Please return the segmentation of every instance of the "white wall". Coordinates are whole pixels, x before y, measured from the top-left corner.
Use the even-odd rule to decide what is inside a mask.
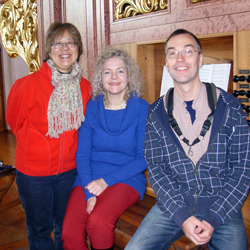
[[[3,93],[4,97],[5,111],[6,109],[6,101],[10,90],[14,82],[18,79],[24,76],[29,74],[29,69],[27,65],[23,59],[19,56],[15,58],[13,58],[9,57],[2,44],[0,40],[0,44],[2,53],[1,52],[2,58],[1,57],[2,65],[3,85]],[[9,129],[9,127],[6,123],[6,128]]]

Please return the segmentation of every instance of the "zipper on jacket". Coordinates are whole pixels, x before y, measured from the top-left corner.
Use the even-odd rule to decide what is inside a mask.
[[[58,173],[59,175],[62,171],[63,164],[64,152],[65,137],[65,133],[60,134],[62,135],[58,135],[60,136],[59,140],[60,138],[60,149],[59,160],[58,169]]]
[[[197,168],[195,164],[194,169],[194,173],[197,178]]]
[[[198,195],[198,191],[195,192],[195,196],[194,205],[193,214],[195,214],[196,206],[197,199]],[[197,169],[196,165],[197,167],[196,163],[194,166],[194,174],[196,178],[196,179],[198,183],[197,173]]]
[[[195,194],[195,198],[194,205],[193,214],[195,214],[196,206],[197,200],[198,194],[197,196],[198,191],[197,190]]]

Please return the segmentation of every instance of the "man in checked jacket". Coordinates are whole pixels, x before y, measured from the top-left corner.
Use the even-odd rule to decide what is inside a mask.
[[[209,249],[228,250],[248,250],[247,239],[241,211],[242,205],[248,193],[250,181],[250,134],[245,115],[238,99],[213,85],[200,82],[198,72],[203,60],[200,42],[193,34],[183,29],[179,29],[172,33],[165,44],[166,66],[174,82],[174,88],[149,106],[144,147],[144,154],[148,165],[149,181],[157,197],[157,202],[144,219],[125,249],[130,250],[153,250],[168,249],[172,243],[184,234],[197,245],[207,244]]]

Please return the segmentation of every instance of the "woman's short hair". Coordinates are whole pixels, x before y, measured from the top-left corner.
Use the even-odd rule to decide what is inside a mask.
[[[49,27],[49,28],[46,33],[45,40],[45,61],[47,61],[50,57],[49,55],[51,51],[51,45],[55,40],[57,38],[63,35],[66,30],[71,36],[75,42],[77,42],[78,51],[78,55],[77,62],[79,62],[80,57],[83,52],[83,48],[82,43],[81,36],[78,30],[73,24],[69,23],[67,23],[53,22]]]
[[[126,51],[117,49],[110,47],[108,47],[102,51],[96,60],[95,65],[95,69],[93,77],[91,82],[92,92],[92,96],[94,100],[96,96],[103,95],[106,97],[106,91],[103,86],[102,81],[102,70],[103,66],[107,59],[114,57],[118,57],[118,58],[122,59],[126,66],[128,77],[128,84],[126,93],[124,97],[125,99],[129,99],[130,94],[136,94],[139,96],[141,96],[144,89],[144,80],[142,76],[140,68],[138,65]]]

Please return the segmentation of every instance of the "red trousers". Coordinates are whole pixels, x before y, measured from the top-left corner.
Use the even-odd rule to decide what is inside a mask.
[[[128,185],[124,184],[116,184],[110,187],[107,187],[101,195],[97,197],[97,201],[93,210],[89,215],[86,210],[87,204],[84,192],[81,186],[74,187],[71,193],[67,207],[63,224],[62,235],[63,246],[65,250],[88,250],[87,241],[87,234],[93,248],[98,249],[106,249],[114,245],[115,233],[115,224],[120,215],[128,208],[140,199],[140,195],[135,189]]]

